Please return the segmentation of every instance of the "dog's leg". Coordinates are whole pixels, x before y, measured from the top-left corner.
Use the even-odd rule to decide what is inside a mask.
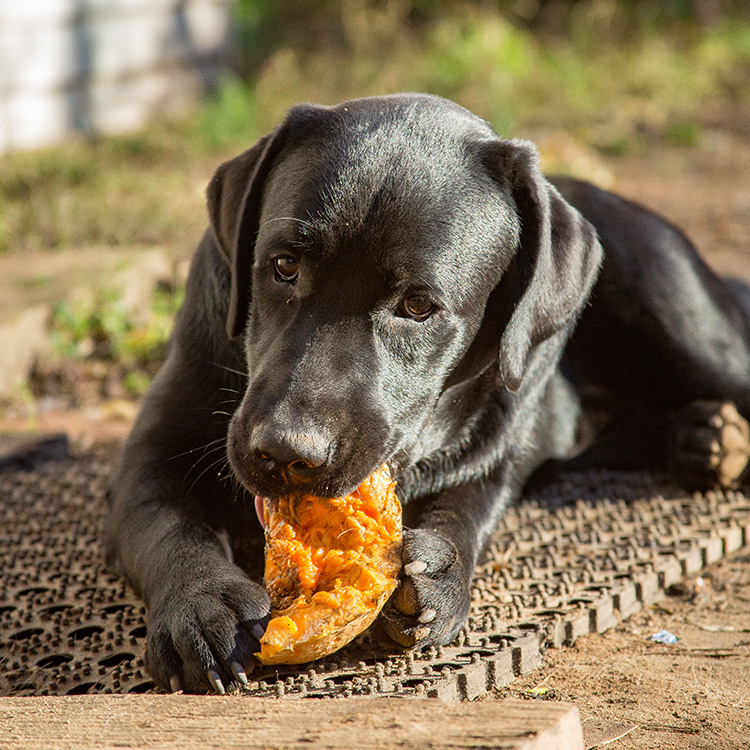
[[[426,502],[420,501],[421,513],[414,521],[414,528],[405,529],[402,555],[404,564],[400,584],[384,611],[382,620],[385,630],[394,641],[406,648],[448,644],[468,618],[470,603],[470,587],[476,562],[503,510],[516,494],[514,487],[503,478],[489,479],[479,483],[468,483],[445,491]]]
[[[592,295],[592,305],[584,312],[567,351],[567,363],[576,382],[606,390],[619,420],[628,419],[631,408],[665,415],[665,446],[654,454],[661,457],[660,468],[670,468],[691,484],[732,486],[742,475],[750,449],[745,433],[746,420],[750,415],[750,299],[744,285],[723,280],[711,271],[685,236],[667,222],[644,208],[583,183],[561,180],[562,193],[596,226],[606,254],[601,274]],[[731,409],[725,402],[734,404],[737,414]]]
[[[227,297],[209,247],[196,257],[185,300],[170,347],[169,357],[154,383],[127,444],[112,486],[111,512],[108,521],[108,558],[113,567],[133,584],[150,608],[146,657],[148,671],[162,689],[222,692],[231,681],[245,682],[244,667],[251,662],[271,607],[265,590],[229,560],[218,532],[238,520],[246,507],[246,535],[258,528],[252,503],[230,480],[225,447],[228,419],[244,388],[240,346],[235,353],[223,330],[223,312],[211,308]]]
[[[697,489],[704,489],[712,487],[733,488],[739,485],[746,473],[750,456],[750,427],[746,419],[740,415],[731,401],[694,401],[673,417],[668,464],[671,470],[684,481]]]

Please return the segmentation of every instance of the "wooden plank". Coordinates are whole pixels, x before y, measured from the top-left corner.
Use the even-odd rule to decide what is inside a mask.
[[[391,699],[287,700],[257,699],[241,696],[111,695],[105,696],[0,698],[0,749],[5,750],[97,750],[116,747],[193,750],[199,748],[263,748],[285,750],[301,746],[331,750],[389,750],[397,748],[496,748],[500,750],[583,750],[582,732],[577,708],[570,704],[513,700],[450,704],[430,699]]]

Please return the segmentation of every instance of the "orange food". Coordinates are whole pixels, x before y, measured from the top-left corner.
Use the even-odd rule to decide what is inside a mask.
[[[401,508],[387,466],[374,471],[351,495],[340,498],[323,498],[307,495],[266,500],[263,507],[266,529],[265,584],[272,602],[272,618],[261,641],[261,649],[257,656],[265,664],[293,664],[309,662],[338,650],[371,624],[396,586],[401,564]]]

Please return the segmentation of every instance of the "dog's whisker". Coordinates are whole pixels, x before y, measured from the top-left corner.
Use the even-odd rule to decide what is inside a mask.
[[[195,470],[199,468],[200,464],[205,460],[210,459],[214,459],[219,451],[218,447],[209,451],[200,457],[195,461],[193,463],[187,471],[185,475],[185,479],[187,479],[191,473]],[[225,455],[222,450],[222,459]]]
[[[223,454],[213,462],[214,464],[221,460],[228,460],[224,451],[223,446],[216,446],[197,458],[197,459],[186,472],[184,476],[184,480],[187,480],[192,472],[198,469],[198,468],[203,461],[214,457],[219,450]]]
[[[242,488],[240,484],[234,474],[230,472],[228,479],[230,483],[230,500],[231,504],[236,505],[239,501],[240,496],[240,492]]]
[[[196,406],[191,408],[191,411],[200,411],[205,412],[212,411],[214,410],[214,406]]]
[[[210,364],[218,368],[237,375],[242,377],[246,379],[249,377],[247,373],[215,362],[211,362]]]
[[[285,216],[283,217],[277,217],[269,219],[265,221],[261,224],[259,228],[261,229],[267,225],[275,222],[284,221],[295,222],[301,225],[306,228],[310,228],[314,225],[308,220],[302,219],[298,217],[293,217]]]
[[[218,459],[207,466],[195,479],[188,489],[185,495],[190,495],[192,490],[200,479],[210,470],[218,465],[223,465],[222,468],[229,468],[229,464],[228,460],[224,455]],[[219,470],[219,475],[221,472]],[[184,478],[187,479],[187,476]]]
[[[226,439],[223,435],[222,437],[217,438],[204,445],[196,447],[170,457],[165,460],[169,461],[174,460],[178,458],[183,457],[190,454],[200,450],[206,451],[209,447],[214,446],[218,443],[224,443]]]

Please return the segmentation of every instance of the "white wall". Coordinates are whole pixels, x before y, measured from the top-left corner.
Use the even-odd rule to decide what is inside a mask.
[[[117,133],[141,127],[151,116],[161,113],[174,114],[184,109],[215,76],[226,55],[228,43],[229,0],[0,0],[0,151],[34,148],[60,141],[72,132]]]

